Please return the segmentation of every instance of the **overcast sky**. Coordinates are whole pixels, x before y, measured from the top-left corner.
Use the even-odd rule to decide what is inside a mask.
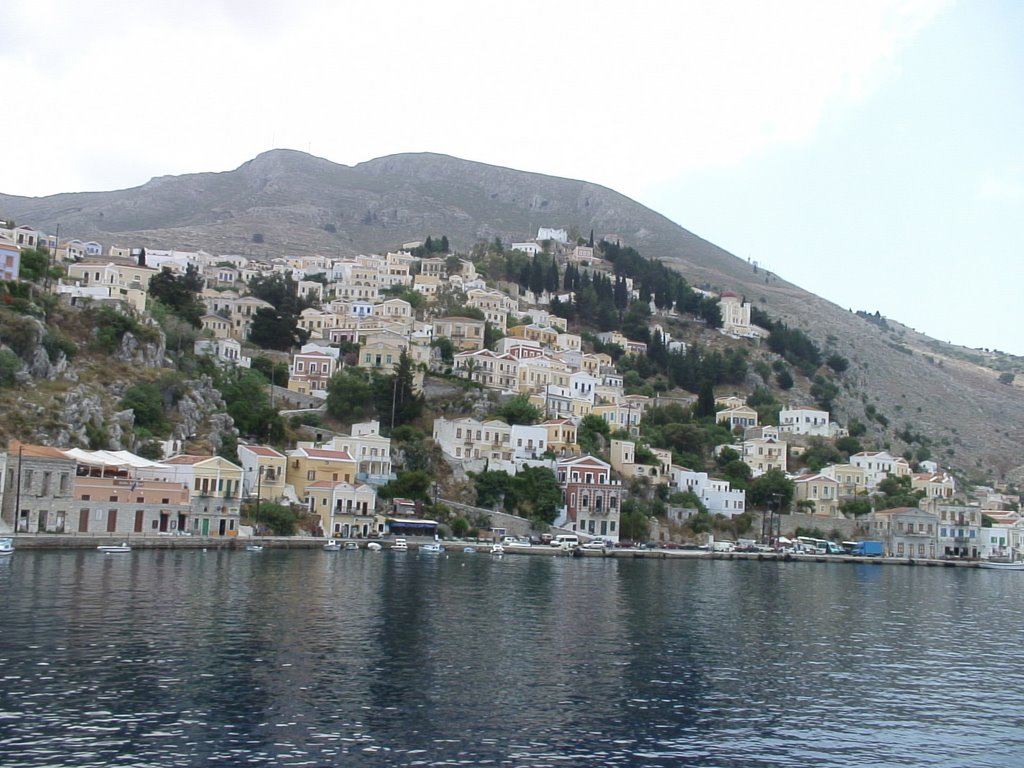
[[[0,192],[23,195],[132,187],[160,175],[232,169],[270,147],[291,147],[349,165],[391,153],[429,151],[607,185],[659,211],[689,230],[847,308],[875,310],[940,339],[1024,355],[1020,290],[1024,239],[1024,4],[1015,0],[876,2],[534,2],[339,0],[194,0],[162,1],[7,0],[0,25],[0,80],[7,96]]]

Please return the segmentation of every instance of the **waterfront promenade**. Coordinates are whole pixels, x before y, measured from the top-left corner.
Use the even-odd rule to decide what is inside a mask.
[[[805,562],[942,567],[978,567],[978,561],[950,559],[915,559],[888,557],[864,557],[845,555],[798,555],[761,552],[710,552],[698,549],[634,548],[611,548],[596,550],[580,548],[568,551],[551,546],[539,545],[524,546],[504,545],[504,554],[547,557],[570,556],[591,558],[674,559],[687,560]],[[198,536],[100,535],[19,534],[14,536],[16,550],[94,550],[98,546],[126,542],[134,549],[164,549],[177,550],[202,549],[242,550],[251,545],[259,545],[267,549],[321,549],[328,539],[319,537],[299,536],[205,537]],[[465,547],[475,547],[480,555],[487,555],[491,540],[449,540],[440,542],[448,553],[461,553]],[[361,550],[369,541],[376,541],[387,551],[393,542],[393,537],[355,540]],[[411,552],[433,539],[428,538],[406,537]]]

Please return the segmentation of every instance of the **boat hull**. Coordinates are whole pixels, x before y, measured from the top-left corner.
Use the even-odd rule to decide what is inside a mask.
[[[1024,562],[1009,562],[1005,563],[1001,562],[980,562],[978,565],[979,568],[995,570],[1020,571],[1024,571]]]

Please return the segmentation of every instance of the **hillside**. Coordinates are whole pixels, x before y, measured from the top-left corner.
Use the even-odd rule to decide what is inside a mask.
[[[595,184],[518,171],[431,154],[394,155],[347,167],[295,151],[277,150],[263,154],[232,171],[157,178],[135,189],[26,198],[0,195],[0,214],[42,228],[104,243],[271,256],[292,253],[348,254],[384,251],[431,234],[446,234],[456,249],[466,250],[478,240],[520,240],[534,235],[538,226],[563,226],[586,236],[614,234],[645,255],[660,258],[682,271],[692,284],[740,292],[771,316],[803,329],[819,343],[851,360],[837,415],[842,423],[854,416],[874,427],[875,440],[901,450],[895,431],[919,432],[930,437],[933,457],[977,478],[1001,478],[1024,462],[1024,375],[1011,385],[999,383],[997,369],[1024,370],[1024,361],[948,346],[894,322],[874,323],[753,266],[616,192]],[[888,428],[866,416],[869,405],[888,420]],[[856,309],[872,310],[870,296]]]

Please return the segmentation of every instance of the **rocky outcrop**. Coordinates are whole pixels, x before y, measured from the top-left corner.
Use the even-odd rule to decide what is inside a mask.
[[[133,437],[134,413],[130,410],[118,412],[108,416],[104,398],[101,394],[91,390],[83,385],[78,385],[69,390],[64,397],[62,409],[58,419],[63,426],[51,439],[51,444],[57,447],[89,446],[101,444],[111,450],[120,450],[129,448]]]
[[[138,366],[149,367],[160,367],[164,365],[166,352],[165,337],[162,331],[156,326],[157,341],[142,341],[130,332],[126,332],[121,340],[120,346],[114,356],[117,360]]]
[[[17,374],[18,384],[25,384],[34,379],[54,380],[62,376],[67,377],[69,362],[65,352],[55,347],[49,348],[46,342],[48,333],[46,326],[36,317],[5,312],[0,320],[0,347],[12,351],[23,362],[23,367]]]
[[[227,441],[237,440],[238,432],[231,417],[226,411],[226,406],[220,392],[215,388],[211,379],[207,375],[187,383],[188,390],[177,403],[178,421],[174,429],[171,439],[183,443],[204,436],[214,453]]]

